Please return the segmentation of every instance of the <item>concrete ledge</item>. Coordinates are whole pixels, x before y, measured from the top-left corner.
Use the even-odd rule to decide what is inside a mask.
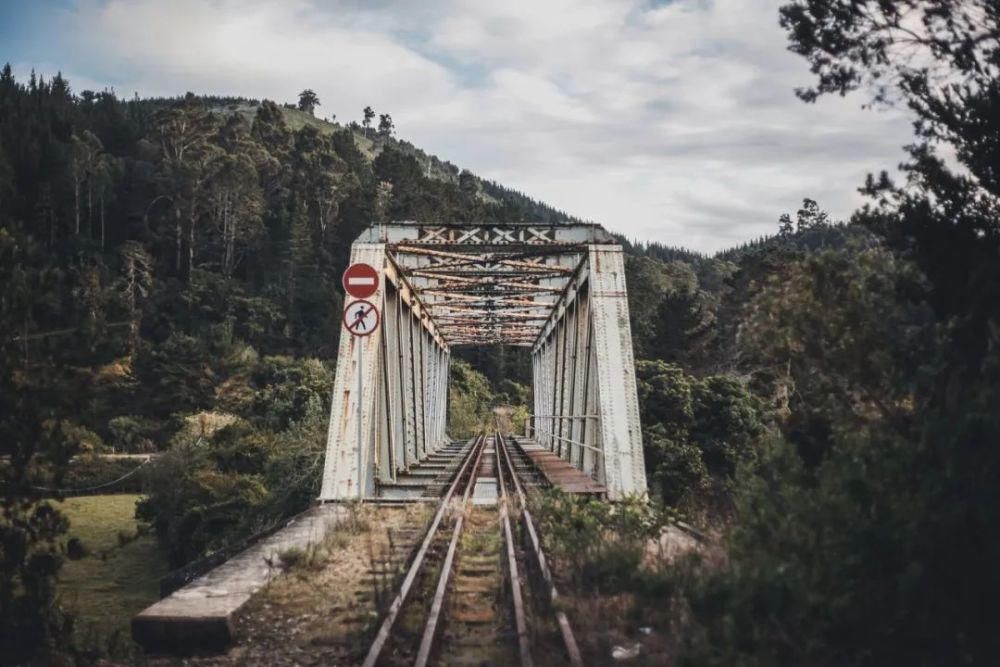
[[[281,529],[136,615],[131,622],[132,637],[148,652],[161,652],[175,654],[189,654],[222,651],[233,642],[233,616],[253,595],[281,572],[279,553],[293,547],[303,548],[322,541],[331,530],[343,520],[347,510],[341,505],[327,504],[311,508]]]

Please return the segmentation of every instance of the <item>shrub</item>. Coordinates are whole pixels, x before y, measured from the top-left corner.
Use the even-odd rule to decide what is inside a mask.
[[[723,374],[700,379],[687,375],[679,366],[661,361],[639,361],[636,365],[647,472],[651,487],[665,503],[685,505],[695,503],[713,488],[728,494],[738,464],[754,458],[753,442],[763,433],[760,404],[736,378]]]
[[[239,420],[204,437],[181,433],[170,450],[150,465],[145,478],[146,498],[139,503],[136,516],[151,524],[167,547],[173,565],[180,566],[198,557],[250,536],[306,509],[319,493],[326,430],[326,409],[314,398],[304,408],[304,418],[278,434]]]
[[[450,382],[448,396],[448,424],[450,433],[453,437],[462,438],[470,437],[480,430],[484,424],[491,424],[492,415],[491,410],[494,398],[491,386],[485,376],[472,368],[469,363],[453,358],[450,365]]]
[[[151,436],[157,431],[158,427],[153,421],[136,416],[119,416],[108,421],[108,428],[112,437],[112,446],[117,450],[128,453],[146,453],[155,451],[156,447]]]
[[[705,464],[701,450],[695,445],[685,440],[676,441],[669,437],[663,424],[655,423],[643,430],[644,450],[648,461],[653,461],[648,466],[651,487],[664,503],[674,506],[681,505],[698,497],[710,487],[709,472]]]
[[[532,498],[532,512],[537,518],[547,551],[561,575],[566,576],[577,591],[601,590],[602,595],[634,590],[649,540],[658,537],[666,524],[673,518],[673,514],[664,508],[639,498],[629,498],[617,503],[585,498],[551,489]]]
[[[234,407],[235,411],[258,426],[276,431],[285,429],[304,418],[310,402],[326,403],[333,383],[333,374],[329,368],[317,359],[298,359],[282,356],[270,356],[264,358],[255,366],[250,379],[253,394],[250,401]]]
[[[101,453],[106,449],[105,445],[102,439],[98,434],[79,424],[64,419],[61,425],[61,430],[66,440],[66,444],[70,447],[72,451],[82,454]]]
[[[302,564],[306,561],[306,550],[298,546],[294,546],[284,549],[278,553],[279,560],[284,568],[289,569],[296,567]]]

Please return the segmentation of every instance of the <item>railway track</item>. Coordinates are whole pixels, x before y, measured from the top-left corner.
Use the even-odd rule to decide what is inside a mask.
[[[362,665],[461,665],[518,664],[527,667],[537,664],[583,664],[568,620],[555,603],[558,597],[527,502],[525,486],[532,481],[523,472],[531,465],[496,432],[476,436],[416,547]]]

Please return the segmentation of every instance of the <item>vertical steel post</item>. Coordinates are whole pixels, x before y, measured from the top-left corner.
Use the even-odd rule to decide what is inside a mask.
[[[619,499],[628,494],[641,494],[647,491],[635,372],[626,290],[623,254],[620,246],[589,245],[588,259],[591,283],[591,305],[598,405],[601,418],[599,426],[605,482],[611,499]]]
[[[363,495],[363,483],[361,477],[363,474],[362,460],[363,454],[362,420],[363,416],[363,401],[360,399],[363,395],[363,373],[361,369],[363,368],[363,350],[364,346],[363,341],[359,339],[357,347],[357,395],[359,398],[356,402],[357,408],[356,413],[357,431],[356,429],[357,455],[357,472],[358,476],[357,483],[359,491],[359,495]]]

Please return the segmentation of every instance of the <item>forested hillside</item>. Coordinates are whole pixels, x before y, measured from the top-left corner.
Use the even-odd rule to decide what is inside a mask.
[[[674,632],[678,665],[882,665],[993,664],[998,649],[991,611],[1000,591],[1000,285],[1000,14],[986,1],[920,3],[794,0],[781,11],[792,49],[811,64],[816,87],[797,91],[805,103],[833,93],[907,106],[917,122],[900,183],[881,173],[858,185],[869,201],[847,220],[833,220],[805,192],[800,210],[775,216],[775,234],[711,256],[623,238],[649,486],[652,498],[719,536],[723,557],[679,561],[656,573],[644,568],[644,548],[592,564],[602,593],[635,597],[643,623]],[[571,219],[537,201],[475,176],[393,137],[392,119],[365,109],[361,123],[340,125],[313,118],[307,90],[297,107],[235,98],[117,99],[112,93],[73,92],[64,79],[15,81],[8,66],[0,76],[0,421],[4,515],[0,527],[0,654],[26,658],[36,647],[66,643],[65,622],[52,602],[68,529],[46,490],[114,479],[123,468],[83,481],[66,463],[72,455],[95,451],[166,452],[133,480],[147,495],[138,516],[157,532],[175,567],[217,551],[303,508],[315,497],[339,324],[339,280],[353,238],[372,221],[396,219],[550,221]],[[528,366],[522,350],[476,349],[454,366],[452,409],[462,429],[476,423],[494,400],[527,403]],[[597,524],[580,521],[563,529],[578,539]],[[924,50],[933,67],[913,63],[911,49]]]
[[[111,93],[73,92],[65,79],[16,81],[8,65],[0,74],[0,335],[3,454],[11,457],[4,474],[4,555],[13,560],[5,582],[48,581],[62,556],[65,525],[49,504],[36,502],[50,490],[98,487],[136,468],[132,461],[65,466],[71,456],[91,453],[168,451],[163,459],[110,489],[144,489],[150,495],[138,512],[160,535],[175,567],[265,528],[307,506],[316,495],[340,322],[340,280],[353,239],[373,221],[396,219],[564,221],[566,216],[514,191],[481,180],[394,138],[391,117],[371,129],[369,119],[345,127],[313,118],[309,110],[234,98],[118,99]],[[22,628],[38,639],[55,633],[45,603],[51,589],[3,586],[2,610],[4,629]],[[525,389],[507,377],[524,379],[524,357],[488,349],[471,355],[509,398],[525,401]],[[455,364],[461,390],[453,394],[459,420],[473,421],[488,411],[494,391],[472,368]]]

